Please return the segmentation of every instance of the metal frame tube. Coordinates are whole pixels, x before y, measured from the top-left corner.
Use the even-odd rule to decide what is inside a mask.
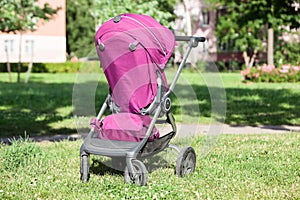
[[[99,112],[97,116],[97,120],[100,120],[103,115],[105,112],[108,106],[107,104],[109,99],[110,95],[108,94]]]
[[[173,90],[179,78],[179,76],[183,68],[186,63],[188,57],[190,53],[192,48],[197,46],[198,44],[198,42],[204,42],[205,40],[205,38],[204,37],[184,36],[175,36],[175,39],[178,41],[189,41],[189,45],[181,63],[169,88],[168,92],[166,93],[162,99],[163,100],[170,95],[170,94]],[[145,136],[143,139],[136,148],[134,148],[132,152],[128,152],[127,156],[132,158],[136,158],[137,153],[142,149],[150,136],[150,135],[152,132],[156,122],[162,109],[161,106],[158,106],[156,110],[153,118],[149,126]]]
[[[190,53],[192,48],[193,48],[193,41],[190,40],[189,47],[188,46],[187,50],[184,55],[183,59],[180,64],[178,69],[172,82],[169,88],[169,90],[166,94],[166,96],[169,96],[172,91],[173,91],[177,81],[178,81],[179,77],[180,74],[183,68],[186,63],[188,57]]]
[[[175,40],[178,41],[191,41],[189,40],[194,39],[198,42],[205,42],[206,38],[205,37],[193,36],[175,36]]]
[[[188,57],[190,53],[192,48],[197,47],[199,42],[205,42],[206,38],[205,37],[187,36],[175,36],[176,41],[189,41],[189,45],[186,52],[185,53],[183,59],[180,64],[178,69],[172,82],[169,88],[169,90],[165,95],[165,97],[169,96],[172,91],[173,91],[176,84],[179,78],[179,76],[183,68],[186,63]]]

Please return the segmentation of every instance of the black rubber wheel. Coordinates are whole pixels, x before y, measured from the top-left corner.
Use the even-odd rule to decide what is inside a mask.
[[[194,172],[196,164],[196,154],[193,148],[191,147],[186,147],[180,150],[179,157],[177,158],[176,165],[176,172],[175,172],[178,177],[184,177],[184,176],[193,172]]]
[[[148,177],[148,173],[146,168],[144,164],[141,161],[137,160],[132,160],[132,164],[134,169],[135,174],[136,172],[136,177],[134,177],[130,174],[127,165],[124,172],[124,177],[125,183],[131,183],[142,186],[145,186],[147,182]]]
[[[86,182],[88,181],[90,176],[89,171],[89,156],[87,155],[82,155],[80,159],[80,168],[81,178],[82,182]]]
[[[126,158],[124,157],[113,157],[111,158],[112,164],[112,168],[117,170],[120,171],[124,171],[126,166]]]

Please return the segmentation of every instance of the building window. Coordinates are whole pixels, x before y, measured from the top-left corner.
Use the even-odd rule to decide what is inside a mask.
[[[14,51],[14,40],[10,39],[9,40],[5,40],[4,43],[5,52],[9,53],[13,53]]]
[[[25,53],[28,54],[32,54],[33,53],[34,45],[34,41],[32,40],[26,40],[25,43]]]
[[[202,13],[202,25],[209,25],[209,19],[210,21],[209,16],[209,11],[207,10],[203,10]]]

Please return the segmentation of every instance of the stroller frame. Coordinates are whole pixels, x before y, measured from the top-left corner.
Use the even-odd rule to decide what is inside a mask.
[[[102,140],[98,138],[94,128],[91,129],[88,135],[85,139],[80,149],[80,168],[81,180],[86,183],[89,179],[90,174],[89,169],[89,158],[90,154],[110,157],[113,159],[118,159],[124,162],[125,166],[124,178],[126,183],[134,183],[142,186],[147,184],[147,171],[145,165],[138,159],[156,154],[162,151],[166,148],[171,148],[177,151],[179,155],[176,164],[176,171],[177,176],[182,177],[194,171],[196,163],[196,155],[194,149],[191,147],[180,148],[177,146],[169,143],[171,139],[175,136],[177,131],[175,121],[171,111],[171,104],[170,95],[173,90],[182,70],[193,47],[197,47],[199,42],[204,42],[206,37],[186,36],[175,36],[175,41],[180,41],[189,42],[189,44],[171,84],[170,84],[169,89],[163,96],[161,92],[163,85],[162,80],[160,76],[157,77],[158,88],[155,99],[147,109],[142,111],[142,114],[154,114],[145,136],[140,142],[132,142],[112,140]],[[167,117],[167,122],[171,124],[173,131],[153,141],[148,140],[159,117],[163,116],[165,113]],[[100,120],[108,107],[111,107],[112,100],[109,93],[98,114],[96,119]]]

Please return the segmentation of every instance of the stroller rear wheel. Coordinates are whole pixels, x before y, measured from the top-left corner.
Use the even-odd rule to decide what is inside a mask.
[[[88,181],[90,176],[89,171],[89,156],[87,155],[82,155],[80,158],[80,168],[81,178],[82,182],[86,182]]]
[[[195,169],[196,163],[196,154],[193,148],[191,147],[186,147],[182,149],[181,150],[179,153],[179,157],[177,158],[176,165],[176,172],[175,172],[178,177],[183,177],[188,174],[192,173]]]
[[[125,183],[133,183],[141,186],[145,186],[147,182],[148,177],[148,173],[146,168],[142,161],[136,160],[132,160],[133,170],[134,168],[135,177],[133,174],[129,173],[128,167],[126,166],[124,174],[124,177]]]

